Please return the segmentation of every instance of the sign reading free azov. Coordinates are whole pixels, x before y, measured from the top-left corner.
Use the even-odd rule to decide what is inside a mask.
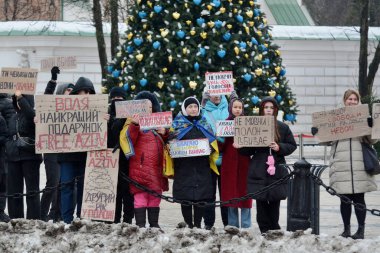
[[[190,140],[174,140],[169,142],[170,152],[170,156],[173,158],[185,157],[200,156],[210,155],[211,150],[210,149],[210,145],[208,139],[192,139]]]

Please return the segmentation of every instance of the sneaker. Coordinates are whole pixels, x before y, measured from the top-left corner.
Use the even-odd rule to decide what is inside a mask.
[[[6,222],[7,223],[11,220],[9,216],[3,212],[0,212],[0,222]]]

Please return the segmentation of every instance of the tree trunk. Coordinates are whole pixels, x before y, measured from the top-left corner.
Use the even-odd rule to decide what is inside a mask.
[[[119,42],[118,23],[118,0],[110,0],[110,4],[111,22],[111,58],[114,58],[116,55],[118,51],[117,46],[118,48]]]
[[[367,85],[370,91],[372,91],[374,81],[380,62],[380,42],[378,42],[374,57],[370,65],[369,66],[367,81]]]
[[[107,72],[106,71],[107,59],[106,46],[104,38],[103,27],[102,17],[101,6],[99,0],[93,0],[93,13],[94,25],[96,29],[96,38],[98,46],[98,51],[100,63],[101,67],[102,79],[105,79],[106,77]]]
[[[360,43],[359,66],[359,91],[360,95],[364,98],[371,94],[371,91],[368,86],[367,81],[368,53],[368,26],[369,4],[369,0],[361,0],[361,9],[360,32]]]

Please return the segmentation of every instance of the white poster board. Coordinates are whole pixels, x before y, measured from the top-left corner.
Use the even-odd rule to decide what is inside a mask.
[[[191,140],[176,140],[169,142],[170,152],[170,156],[173,158],[186,157],[201,156],[210,155],[211,150],[210,149],[210,145],[208,139],[193,139]]]
[[[172,124],[172,114],[171,110],[166,112],[162,112],[154,113],[147,115],[143,115],[139,117],[139,121],[140,129],[143,130],[153,129],[164,128],[170,128]]]
[[[216,124],[216,136],[221,137],[230,137],[234,136],[234,120],[224,120],[220,121],[217,121]]]
[[[151,111],[149,107],[149,102],[151,102],[147,99],[143,99],[141,100],[137,100],[117,101],[115,104],[116,118],[124,118],[131,117],[135,115],[147,115],[151,113]]]
[[[240,116],[235,118],[235,129],[234,142],[238,144],[241,147],[266,147],[270,145],[270,143],[274,141],[274,122],[275,118],[272,116]]]
[[[225,71],[223,72],[206,72],[205,77],[206,89],[209,93],[211,95],[229,95],[234,90],[233,79],[233,72],[231,71]]]
[[[37,69],[23,68],[2,68],[1,72],[0,83],[0,93],[14,94],[16,90],[20,90],[22,94],[31,95],[35,94],[36,88],[37,79],[38,71]]]
[[[77,61],[76,56],[59,56],[55,57],[51,57],[43,59],[41,61],[40,71],[50,71],[52,67],[57,66],[62,70],[63,69],[76,69],[77,67]]]

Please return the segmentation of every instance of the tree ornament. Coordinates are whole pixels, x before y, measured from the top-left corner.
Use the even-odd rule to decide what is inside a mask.
[[[102,94],[106,94],[108,90],[106,86],[102,86],[101,88],[101,92]]]
[[[180,15],[180,13],[176,12],[175,11],[172,15],[174,19],[177,19],[175,20],[179,19]]]
[[[127,48],[126,49],[129,54],[132,54],[134,50],[135,49],[131,46],[127,46]]]
[[[145,87],[147,85],[148,81],[144,78],[142,78],[142,80],[141,78],[139,82],[142,87]]]
[[[255,106],[252,110],[253,114],[258,115],[259,113],[259,108]]]
[[[276,55],[280,56],[281,54],[281,53],[279,50],[275,50]]]
[[[140,62],[141,60],[142,62],[143,56],[144,58],[143,54],[137,54],[135,58]]]
[[[140,5],[141,1],[142,0],[137,0],[137,4]]]
[[[143,29],[146,29],[147,28],[147,24],[144,24],[143,27]]]
[[[212,2],[215,7],[218,8],[219,8],[221,4],[220,0],[213,0]]]
[[[203,57],[204,57],[206,53],[206,49],[201,47],[202,48],[199,48],[200,55]]]
[[[212,9],[212,5],[208,4],[210,5],[207,5],[207,9],[210,11]]]
[[[252,27],[254,26],[254,21],[249,21],[248,24],[251,28]]]
[[[249,56],[246,52],[246,54],[244,54],[244,56],[247,60],[249,57]]]
[[[282,100],[282,96],[278,94],[276,97],[276,100],[279,104]]]
[[[140,11],[138,14],[141,19],[142,19],[146,18],[147,14],[143,11]]]
[[[225,13],[226,9],[223,7],[222,7],[219,9],[220,13],[223,13],[221,14]]]
[[[263,71],[261,68],[257,68],[256,70],[255,68],[255,75],[257,76],[261,76]]]
[[[236,55],[238,55],[240,51],[238,47],[234,47],[234,51]]]
[[[130,34],[129,32],[127,36],[128,40],[131,40],[132,36],[133,38],[133,33],[130,32]]]
[[[276,93],[276,91],[272,90],[268,92],[269,96],[274,97],[275,97]]]
[[[179,90],[183,88],[182,83],[178,81],[176,81],[175,84],[175,88]]]
[[[200,66],[198,62],[195,62],[194,65],[194,70],[197,71],[198,71]]]
[[[147,0],[147,4],[151,9],[152,7],[152,2],[148,1]]]
[[[163,9],[162,6],[158,5],[155,5],[154,8],[153,7],[155,13],[160,13],[162,10]]]
[[[133,41],[136,46],[140,46],[143,42],[143,39],[141,38],[135,38]]]
[[[284,76],[286,74],[286,70],[285,69],[281,69],[280,74],[279,72],[280,76]]]
[[[168,69],[166,67],[162,69],[163,73],[166,73]]]
[[[281,85],[277,82],[273,85],[277,88],[281,87],[279,86]]]
[[[208,38],[207,37],[207,32],[201,32],[200,36],[204,39]]]
[[[186,3],[184,4],[185,8],[188,8],[188,3]]]
[[[258,30],[257,32],[256,30],[256,34],[260,37],[262,36],[262,32]]]
[[[293,100],[289,100],[288,103],[291,107],[293,104]]]
[[[201,17],[197,19],[196,18],[196,22],[198,26],[202,26],[204,24],[205,20]]]
[[[116,55],[117,57],[121,57],[122,53],[120,50]]]
[[[247,25],[245,28],[245,31],[249,36],[250,32],[249,27]]]
[[[217,54],[220,58],[224,58],[226,54],[226,51],[222,49],[218,51]]]
[[[112,75],[114,78],[118,78],[120,74],[121,71],[119,70],[115,70],[112,72]]]
[[[244,21],[243,15],[242,17],[240,14],[236,16],[236,20],[241,23]]]
[[[160,48],[161,44],[159,41],[155,41],[153,44],[153,48],[156,49]]]
[[[124,69],[125,63],[125,61],[123,60],[120,65],[122,69],[123,67]]]
[[[196,33],[196,31],[195,30],[191,30],[190,33],[193,37]]]
[[[256,95],[251,97],[251,102],[256,105],[260,100]]]
[[[185,35],[186,35],[184,31],[180,30],[179,31],[178,30],[176,34],[177,36],[177,37],[181,39],[185,37]]]
[[[254,6],[254,1],[249,1],[249,4],[252,6]]]
[[[169,103],[171,108],[172,108],[176,107],[177,103],[177,101],[173,100]]]
[[[161,89],[163,87],[164,83],[165,82],[159,81],[157,84],[157,86]]]
[[[182,52],[185,56],[187,53],[187,48],[185,46],[182,50]]]
[[[231,37],[231,33],[228,32],[223,35],[223,39],[226,41],[229,41]]]
[[[279,67],[278,65],[276,68],[275,66],[275,71],[277,75],[280,73],[281,69],[280,65]]]
[[[108,73],[112,73],[112,72],[114,69],[115,68],[111,65],[108,65],[107,67],[107,71]]]
[[[198,6],[202,1],[200,0],[193,0],[193,3]]]
[[[187,25],[191,25],[192,21],[191,20],[187,20],[186,23]]]
[[[170,55],[169,54],[168,59],[169,63],[171,63],[173,59],[174,58]]]
[[[247,42],[243,42],[243,41],[239,43],[239,47],[243,49],[246,49],[247,44],[245,43]]]
[[[123,89],[126,91],[128,91],[129,87],[128,83],[126,83],[123,85]]]
[[[211,28],[213,28],[215,24],[213,21],[210,21],[206,24]]]
[[[241,6],[243,3],[243,1],[240,0],[239,3]]]
[[[269,65],[270,64],[270,60],[267,58],[265,58],[262,62],[263,65]]]
[[[135,90],[136,86],[134,84],[132,85],[131,86],[131,90]]]
[[[247,73],[243,75],[244,80],[247,82],[248,82],[252,79],[252,75],[248,73]]]
[[[166,37],[169,32],[169,30],[167,29],[162,29],[161,31],[161,35],[162,37]]]
[[[134,21],[134,17],[132,16],[130,16],[129,19],[132,23]]]
[[[246,15],[250,18],[254,17],[253,16],[253,12],[254,11],[250,10],[246,12]]]
[[[219,20],[218,20],[214,22],[216,28],[221,28],[223,24],[223,22]]]

